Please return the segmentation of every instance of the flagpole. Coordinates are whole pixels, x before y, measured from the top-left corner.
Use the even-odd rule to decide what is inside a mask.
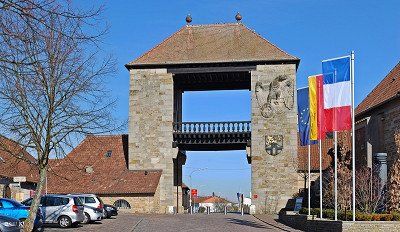
[[[323,209],[322,202],[323,199],[322,194],[322,178],[323,180],[322,171],[322,146],[321,141],[322,141],[320,138],[319,143],[319,166],[320,182],[320,216],[321,220],[323,218],[323,214],[322,209]]]
[[[312,145],[308,144],[308,214],[310,217],[311,213],[311,205],[310,207],[311,201],[311,188],[310,190],[311,184],[311,160],[310,162],[311,158],[311,146]]]
[[[351,54],[350,74],[351,80],[352,94],[351,98],[352,108],[352,218],[354,222],[355,220],[355,211],[356,213],[355,204],[355,155],[355,121],[354,92],[354,51],[352,51]]]
[[[334,204],[335,210],[335,221],[337,221],[337,208],[338,204],[337,189],[338,185],[337,170],[337,131],[334,131],[334,147],[335,151],[334,158],[334,196],[335,200]]]

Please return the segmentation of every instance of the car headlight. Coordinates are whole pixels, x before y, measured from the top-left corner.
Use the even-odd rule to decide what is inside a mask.
[[[18,227],[19,226],[19,222],[9,222],[8,221],[0,223],[5,227]]]

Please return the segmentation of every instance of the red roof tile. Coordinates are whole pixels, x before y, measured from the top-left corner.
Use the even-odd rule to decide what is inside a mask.
[[[199,197],[194,197],[193,201],[195,202],[193,203],[229,203],[229,201],[223,198],[216,196],[197,196]]]
[[[16,176],[25,176],[28,182],[37,182],[38,178],[38,169],[36,165],[36,159],[22,148],[19,144],[13,141],[2,136],[0,136],[0,176],[3,177],[12,178]]]
[[[108,194],[152,194],[156,191],[161,174],[161,171],[130,171],[127,166],[128,154],[128,135],[112,135],[108,136],[88,136],[74,149],[65,158],[52,161],[49,169],[48,180],[48,193],[85,193]],[[111,154],[108,158],[107,153],[111,150]]]
[[[229,24],[193,25],[186,25],[156,46],[135,60],[125,66],[159,65],[178,64],[203,63],[241,62],[248,61],[299,61],[299,59],[285,52],[242,24],[234,23]]]
[[[364,113],[379,105],[384,103],[389,100],[400,96],[400,61],[389,73],[367,96],[361,103],[357,106],[355,111],[357,115]]]

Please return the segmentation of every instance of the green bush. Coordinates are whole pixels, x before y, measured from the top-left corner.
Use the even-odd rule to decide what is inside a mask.
[[[198,212],[200,213],[204,213],[206,209],[204,208],[206,207],[199,207]]]
[[[396,211],[394,211],[390,214],[393,216],[392,219],[394,221],[400,221],[400,212]]]
[[[396,211],[389,213],[373,214],[358,212],[356,214],[356,221],[400,221],[400,212]],[[338,220],[343,220],[341,221],[348,220],[352,220],[352,210],[347,210],[345,215],[345,211],[338,211]],[[324,209],[323,212],[323,217],[329,219],[334,219],[334,210],[332,209]],[[318,218],[320,214],[320,212],[319,208],[311,208],[311,215],[317,215]],[[308,208],[301,208],[299,212],[300,214],[304,214],[307,215],[308,213]]]

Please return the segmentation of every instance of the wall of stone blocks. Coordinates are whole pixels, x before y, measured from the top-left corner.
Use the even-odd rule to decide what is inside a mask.
[[[158,213],[167,213],[167,206],[176,206],[176,198],[174,193],[176,190],[173,185],[173,159],[177,156],[178,150],[172,147],[173,100],[173,79],[172,74],[168,73],[166,69],[132,69],[130,73],[129,127],[129,170],[163,170],[159,185],[159,208]]]
[[[251,119],[252,125],[251,151],[252,163],[252,176],[251,180],[252,188],[252,196],[257,195],[257,198],[253,198],[252,202],[256,207],[256,213],[275,213],[285,206],[287,202],[294,194],[298,192],[298,186],[300,175],[297,174],[297,106],[296,94],[294,94],[294,104],[292,109],[287,109],[284,114],[267,118],[262,115],[255,91],[257,82],[267,87],[274,79],[280,75],[286,75],[293,81],[293,92],[296,88],[296,64],[283,64],[281,65],[258,65],[255,71],[251,71],[251,81],[252,101],[251,105],[252,115]],[[283,135],[283,151],[275,157],[267,154],[265,147],[265,135]]]

